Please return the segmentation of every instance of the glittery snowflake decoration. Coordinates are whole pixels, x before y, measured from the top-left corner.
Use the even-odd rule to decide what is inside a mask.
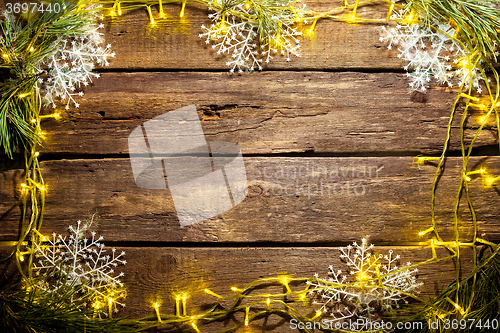
[[[65,108],[69,109],[71,103],[78,108],[80,104],[75,101],[74,96],[83,96],[83,91],[77,92],[77,89],[87,85],[92,82],[92,78],[99,78],[100,74],[92,72],[96,63],[101,66],[108,66],[108,59],[116,55],[110,52],[111,45],[102,46],[103,42],[103,34],[98,31],[105,26],[96,22],[98,18],[96,14],[92,14],[95,8],[88,8],[89,15],[93,15],[89,21],[89,25],[85,29],[85,34],[58,40],[54,44],[54,52],[45,62],[41,63],[38,69],[39,72],[46,71],[48,74],[45,80],[39,79],[42,91],[44,91],[44,102],[49,105],[55,108],[57,100],[65,104]]]
[[[216,50],[218,54],[229,54],[233,60],[226,61],[226,65],[230,67],[230,72],[248,70],[263,70],[263,63],[269,63],[274,54],[282,54],[289,62],[291,54],[299,57],[300,44],[297,37],[302,34],[293,27],[293,22],[302,15],[289,9],[295,1],[288,1],[276,0],[274,5],[273,13],[266,13],[269,22],[265,23],[267,28],[259,27],[259,21],[243,20],[231,14],[226,9],[207,15],[214,22],[208,27],[202,25],[203,33],[199,34],[199,38],[204,38],[207,44],[212,43],[212,48]],[[258,8],[259,16],[254,7],[242,2],[231,8],[247,17],[259,17],[267,8],[263,6]],[[221,8],[225,8],[224,3]]]
[[[42,237],[40,242],[35,242],[35,259],[32,268],[41,279],[37,286],[42,291],[46,293],[63,294],[69,286],[75,288],[81,288],[81,294],[73,296],[73,301],[78,300],[82,302],[81,306],[89,306],[91,301],[93,308],[100,314],[110,314],[112,310],[117,311],[117,306],[125,306],[120,300],[126,296],[124,286],[120,279],[125,274],[114,272],[117,266],[126,264],[124,258],[125,252],[117,253],[114,247],[109,253],[102,243],[103,237],[97,237],[94,231],[90,233],[90,238],[86,237],[94,219],[87,223],[78,221],[76,228],[70,225],[69,230],[70,236],[67,238],[60,235],[53,234],[51,238]]]
[[[367,238],[363,238],[361,244],[355,242],[345,248],[340,248],[340,258],[346,265],[350,278],[339,269],[329,266],[328,278],[320,279],[318,274],[315,274],[315,280],[307,282],[311,291],[308,295],[313,298],[314,303],[322,305],[319,310],[323,313],[330,314],[332,323],[351,321],[349,327],[354,331],[363,331],[367,322],[374,322],[380,319],[382,313],[398,307],[401,302],[407,303],[405,293],[414,293],[421,284],[416,282],[416,274],[418,270],[410,268],[410,263],[402,267],[398,267],[399,255],[394,256],[392,250],[386,255],[373,255],[373,244],[368,244]]]
[[[399,52],[398,57],[406,62],[404,68],[410,81],[410,90],[425,92],[433,78],[437,83],[451,86],[458,85],[467,88],[472,85],[480,94],[482,77],[477,67],[466,61],[468,58],[467,53],[460,44],[453,37],[456,31],[449,24],[433,23],[439,30],[432,29],[428,25],[412,22],[407,11],[403,10],[394,12],[392,18],[400,21],[395,27],[389,29],[383,28],[383,35],[379,40],[388,44],[388,50],[396,46]]]

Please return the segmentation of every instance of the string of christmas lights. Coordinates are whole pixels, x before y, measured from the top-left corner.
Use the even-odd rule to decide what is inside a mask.
[[[187,295],[175,297],[175,315],[161,314],[161,302],[152,303],[153,315],[136,320],[121,320],[120,325],[139,326],[143,329],[161,325],[183,325],[198,333],[203,325],[221,319],[238,312],[244,313],[244,321],[224,331],[229,331],[243,325],[247,326],[262,315],[279,314],[303,323],[316,323],[325,317],[324,306],[309,315],[305,315],[281,299],[290,298],[304,299],[309,293],[327,295],[352,288],[363,291],[374,286],[389,293],[413,298],[425,304],[424,319],[441,320],[452,317],[467,318],[473,311],[460,295],[467,282],[481,280],[480,272],[493,261],[500,247],[479,235],[476,213],[470,195],[469,182],[480,181],[485,188],[493,188],[500,179],[500,175],[492,175],[484,165],[470,170],[469,163],[475,141],[493,118],[499,130],[500,84],[498,73],[492,64],[496,62],[499,25],[498,13],[488,0],[480,4],[460,0],[462,8],[473,8],[476,15],[470,19],[473,24],[469,26],[448,5],[458,5],[459,0],[448,0],[444,2],[410,0],[405,4],[389,1],[386,20],[359,17],[357,9],[374,2],[356,0],[352,4],[345,0],[344,5],[324,12],[315,12],[295,1],[215,1],[201,0],[197,2],[215,13],[209,14],[214,23],[199,35],[221,53],[232,52],[234,60],[227,63],[231,70],[262,69],[262,64],[269,61],[274,53],[281,53],[289,60],[291,54],[299,55],[299,35],[312,36],[318,20],[329,19],[354,24],[370,23],[397,24],[397,30],[387,30],[382,40],[389,41],[389,46],[398,45],[403,59],[411,63],[405,68],[416,71],[409,74],[411,88],[425,90],[431,76],[436,77],[439,82],[458,87],[456,97],[452,107],[441,156],[416,156],[415,163],[419,166],[437,162],[431,193],[431,227],[418,232],[419,237],[429,237],[426,243],[432,250],[432,258],[382,274],[379,267],[369,279],[362,276],[354,282],[324,279],[279,277],[259,279],[242,288],[232,287],[233,295],[223,297],[209,290],[204,291],[217,299],[214,306],[203,314],[191,316],[187,314]],[[28,140],[5,141],[6,135],[2,135],[2,146],[9,155],[19,144],[24,146],[26,169],[25,179],[20,188],[23,206],[23,217],[20,236],[13,254],[22,275],[22,263],[28,255],[28,278],[33,273],[35,249],[47,239],[39,232],[43,219],[47,186],[43,180],[36,147],[46,137],[40,126],[43,119],[61,117],[59,112],[42,116],[42,82],[48,83],[45,101],[54,104],[54,97],[62,98],[67,107],[79,104],[73,99],[74,89],[94,76],[87,62],[107,63],[109,47],[96,49],[100,36],[96,28],[89,29],[89,24],[95,24],[94,2],[110,6],[99,9],[105,14],[121,15],[130,10],[146,8],[151,26],[166,16],[162,6],[174,3],[181,3],[180,17],[185,17],[187,1],[114,1],[73,2],[73,7],[66,7],[65,19],[80,17],[80,26],[93,36],[82,35],[72,43],[64,42],[59,58],[52,57],[50,69],[43,69],[37,61],[30,76],[25,77],[7,90],[0,109],[0,114],[7,115],[6,110],[18,109],[28,115],[19,127],[19,138]],[[453,223],[454,237],[449,240],[442,239],[437,226],[435,208],[437,186],[450,145],[452,122],[457,116],[459,106],[463,106],[460,127],[462,168],[453,210]],[[442,298],[444,303],[426,302],[415,295],[412,288],[406,290],[400,285],[384,285],[381,281],[394,275],[406,276],[419,266],[455,258],[457,271],[456,283],[451,285]],[[28,43],[14,49],[13,35],[23,27],[7,19],[2,26],[2,66],[11,70],[24,63],[22,55],[29,54],[34,57],[42,46],[47,47],[37,34],[28,36]],[[97,50],[83,65],[84,72],[76,70],[77,75],[65,81],[37,80],[46,71],[60,79],[63,72],[59,64],[87,49],[86,40],[96,44],[90,47]],[[463,239],[459,229],[459,210],[463,192],[470,214],[474,236],[470,239]],[[474,268],[470,274],[462,279],[460,260],[463,247],[473,249]],[[473,111],[480,111],[479,126],[470,142],[465,139],[466,121]],[[110,294],[92,304],[95,311],[107,307],[111,318],[115,297]],[[269,284],[282,286],[286,292],[275,294],[251,294]],[[479,261],[476,250],[480,244],[493,248],[487,259]],[[450,256],[438,257],[436,247],[443,247],[449,250]],[[436,52],[432,54],[422,51],[429,43]],[[40,22],[51,22],[55,19],[47,14]],[[451,50],[456,61],[441,54]],[[306,284],[305,288],[293,291],[291,286]],[[234,304],[226,309],[221,305],[228,300]],[[298,24],[309,26],[303,31],[298,30]],[[452,82],[452,74],[459,79],[455,86]],[[89,13],[90,21],[84,16]],[[447,303],[451,308],[445,309]]]

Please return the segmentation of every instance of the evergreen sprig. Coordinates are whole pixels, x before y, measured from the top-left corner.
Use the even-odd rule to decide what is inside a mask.
[[[491,323],[500,323],[500,259],[495,254],[483,255],[478,260],[478,267],[474,273],[462,279],[452,281],[440,294],[435,297],[426,305],[420,308],[417,313],[407,320],[415,322],[419,321],[423,323],[421,330],[410,330],[410,332],[415,332],[424,333],[437,331],[435,327],[428,327],[427,322],[439,322],[440,332],[457,332],[457,327],[453,328],[451,324],[453,320],[463,332],[489,332],[493,330]],[[448,328],[445,327],[446,322],[450,324]],[[453,304],[460,304],[458,308]]]
[[[104,332],[108,333],[131,332],[135,332],[134,328],[127,326],[120,325],[120,320],[116,319],[98,319],[93,316],[93,310],[83,310],[78,306],[79,302],[74,302],[74,298],[81,290],[83,286],[74,286],[67,284],[63,293],[44,293],[33,287],[15,285],[6,290],[0,292],[0,331],[6,333],[30,332],[37,333],[65,333],[86,332],[99,333]],[[41,280],[33,279],[31,285],[37,284]]]
[[[465,42],[467,48],[471,53],[478,50],[484,60],[493,59],[497,63],[497,56],[495,46],[498,47],[500,43],[499,30],[500,32],[500,10],[498,6],[498,0],[407,0],[407,7],[412,9],[428,24],[432,25],[434,21],[445,23],[450,22],[458,27],[457,37]]]
[[[80,35],[85,33],[90,20],[87,9],[80,9],[91,1],[61,0],[53,0],[52,4],[59,4],[61,9],[59,12],[51,11],[28,13],[16,17],[7,13],[0,22],[0,45],[2,53],[0,59],[0,68],[7,76],[0,85],[0,148],[11,158],[17,149],[30,151],[33,146],[41,143],[41,133],[32,119],[38,119],[41,108],[41,99],[38,81],[47,72],[38,70],[54,53],[63,39]]]

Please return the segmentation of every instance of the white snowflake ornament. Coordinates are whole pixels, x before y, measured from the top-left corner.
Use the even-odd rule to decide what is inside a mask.
[[[35,242],[35,259],[33,263],[33,268],[37,275],[42,279],[38,286],[43,292],[60,294],[64,293],[68,286],[82,288],[83,295],[78,295],[82,302],[81,307],[91,302],[100,314],[109,314],[111,307],[117,312],[117,305],[126,306],[120,300],[126,295],[123,284],[120,280],[124,274],[114,272],[118,266],[127,264],[124,258],[125,252],[117,253],[114,248],[109,252],[101,242],[103,237],[97,237],[93,231],[90,238],[86,238],[93,220],[88,223],[77,222],[77,227],[69,226],[70,237],[66,238],[61,235],[52,234],[52,238],[42,238],[42,242]],[[106,304],[110,305],[99,310],[100,306],[95,306],[97,304]]]
[[[405,302],[405,294],[415,292],[421,284],[416,282],[417,269],[410,268],[410,263],[405,267],[398,267],[399,255],[394,256],[392,250],[386,255],[373,255],[373,244],[369,244],[367,238],[363,238],[361,244],[356,243],[340,249],[340,258],[347,266],[350,279],[340,269],[335,270],[333,266],[329,266],[328,278],[321,279],[315,273],[315,280],[308,282],[310,293],[314,303],[322,305],[319,310],[323,313],[330,313],[331,318],[329,321],[334,323],[349,320],[352,325],[348,325],[352,331],[363,331],[364,325],[367,321],[373,322],[378,320],[383,312],[399,307],[399,303]]]

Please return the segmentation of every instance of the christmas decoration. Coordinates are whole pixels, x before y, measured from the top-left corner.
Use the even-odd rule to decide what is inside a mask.
[[[206,38],[206,43],[214,42],[213,48],[217,50],[217,54],[230,53],[233,60],[226,62],[232,72],[237,68],[240,73],[245,69],[253,70],[257,69],[262,70],[262,62],[269,63],[272,58],[272,54],[279,53],[286,56],[286,60],[290,62],[290,55],[299,56],[299,41],[296,37],[302,35],[292,25],[303,17],[303,12],[297,12],[292,2],[272,1],[259,3],[250,1],[244,2],[222,0],[221,7],[216,9],[216,13],[207,15],[215,22],[209,27],[201,26],[206,32],[199,35],[200,38]],[[256,18],[256,20],[251,20],[242,21],[240,17],[246,17]],[[241,13],[239,18],[235,12]]]
[[[60,235],[53,234],[51,238],[41,237],[41,243],[35,243],[33,269],[37,276],[41,274],[42,278],[38,280],[36,287],[46,294],[60,294],[68,284],[82,289],[83,296],[79,298],[87,304],[91,302],[98,315],[107,314],[111,318],[113,310],[117,312],[116,305],[126,306],[118,300],[125,297],[124,285],[119,279],[124,276],[123,272],[116,274],[114,270],[119,265],[125,265],[126,261],[122,259],[126,252],[116,253],[116,249],[111,249],[111,254],[107,254],[104,244],[99,241],[104,240],[102,236],[97,238],[95,232],[91,232],[91,238],[86,238],[94,220],[92,216],[91,222],[83,223],[78,220],[76,228],[69,226],[70,235],[68,240]]]
[[[186,297],[176,296],[175,314],[162,314],[159,302],[154,303],[151,316],[130,320],[99,319],[106,315],[110,317],[123,293],[120,282],[111,266],[124,264],[122,257],[111,250],[111,256],[103,255],[106,250],[93,235],[86,241],[87,224],[70,229],[70,239],[59,236],[45,237],[40,232],[45,207],[46,187],[41,173],[37,148],[44,138],[41,121],[48,118],[59,119],[60,113],[40,115],[44,106],[55,107],[60,102],[67,108],[78,105],[77,90],[99,76],[92,71],[95,62],[104,67],[112,55],[109,46],[103,47],[97,12],[121,15],[128,10],[143,8],[148,12],[150,24],[155,25],[154,8],[162,17],[164,4],[178,1],[71,1],[55,0],[61,11],[28,12],[5,15],[0,24],[1,66],[9,75],[1,85],[0,120],[0,148],[12,159],[18,150],[24,152],[26,177],[20,187],[23,214],[19,239],[12,253],[24,282],[18,291],[8,290],[0,294],[1,327],[13,332],[23,326],[34,331],[52,332],[54,328],[93,331],[125,331],[132,327],[142,329],[163,325],[198,332],[203,325],[225,318],[238,312],[244,314],[244,320],[225,331],[236,329],[264,316],[277,314],[304,324],[307,332],[312,332],[329,311],[332,324],[351,318],[378,320],[408,297],[424,304],[412,318],[423,322],[478,319],[498,320],[498,245],[479,235],[477,217],[470,194],[469,182],[477,181],[489,190],[500,180],[500,176],[491,174],[484,166],[469,166],[469,160],[476,140],[490,120],[495,119],[500,140],[500,79],[494,65],[497,61],[500,25],[500,12],[495,0],[408,0],[404,3],[388,1],[387,19],[360,18],[357,8],[373,4],[359,1],[318,13],[294,2],[272,0],[260,1],[196,1],[211,10],[212,25],[201,27],[200,35],[218,54],[227,53],[231,59],[226,62],[231,71],[257,70],[273,59],[273,54],[282,54],[288,60],[299,55],[300,34],[311,36],[319,20],[331,19],[351,24],[376,23],[387,25],[381,38],[391,48],[397,48],[406,67],[411,90],[427,91],[432,79],[456,91],[441,156],[416,156],[415,163],[421,167],[432,162],[437,165],[431,191],[430,227],[417,233],[432,251],[432,258],[412,265],[396,266],[397,257],[390,253],[383,256],[373,255],[367,240],[340,250],[352,276],[352,282],[332,266],[329,278],[293,278],[286,276],[259,279],[242,288],[231,287],[232,295],[223,297],[206,288],[206,293],[216,298],[213,307],[197,316],[187,316]],[[435,212],[436,190],[450,145],[452,124],[459,110],[462,168],[453,205],[453,238],[442,239]],[[439,295],[427,302],[417,297],[416,266],[455,259],[457,278]],[[307,294],[322,304],[316,312],[304,314],[282,299],[301,299],[307,304]],[[459,208],[465,204],[468,209],[473,238],[466,239],[459,229]],[[467,119],[475,114],[480,113],[479,125],[470,141],[464,139]],[[473,251],[473,271],[463,273],[460,255],[464,247]],[[262,293],[262,289],[276,285],[284,287],[282,293]],[[450,254],[445,257],[438,257],[436,247],[444,247]],[[179,16],[184,17],[187,1],[182,0]],[[23,269],[24,256],[29,256],[27,269]],[[223,306],[229,300],[232,306]]]
[[[393,256],[392,250],[386,255],[373,255],[373,244],[368,244],[367,238],[363,238],[361,244],[355,242],[345,248],[340,248],[340,258],[346,263],[350,275],[354,277],[355,282],[349,283],[347,276],[342,274],[342,270],[329,266],[329,277],[325,279],[319,279],[319,275],[315,273],[315,281],[305,282],[314,290],[309,293],[315,299],[315,303],[321,304],[319,311],[329,313],[332,318],[328,322],[333,323],[339,322],[338,326],[342,326],[343,321],[350,320],[352,331],[363,331],[367,322],[376,322],[385,311],[389,311],[394,307],[398,308],[401,301],[408,302],[404,299],[409,294],[414,294],[421,284],[416,282],[415,274],[419,272],[417,268],[411,268],[411,263],[407,263],[406,267],[398,267],[399,255]]]

